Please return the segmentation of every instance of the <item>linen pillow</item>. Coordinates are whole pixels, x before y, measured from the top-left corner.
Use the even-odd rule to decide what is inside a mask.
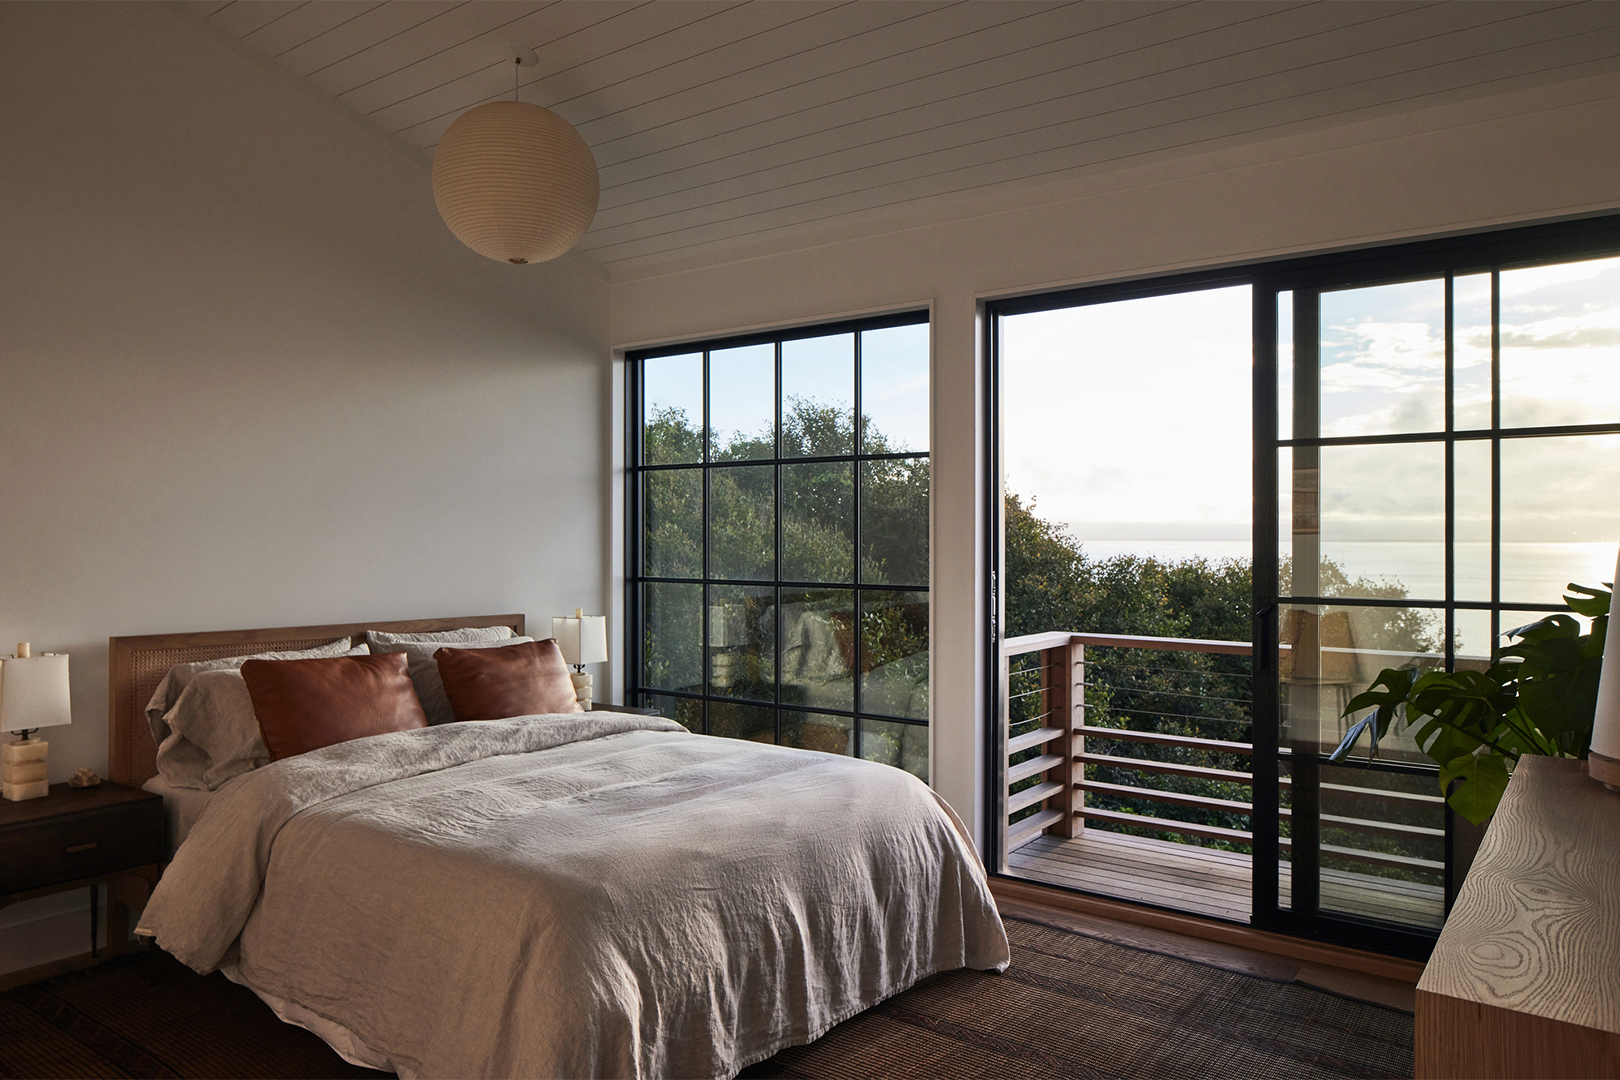
[[[367,736],[426,727],[426,719],[410,681],[405,656],[396,653],[290,661],[249,660],[240,671],[249,691],[265,748],[273,761]]]
[[[427,641],[379,643],[373,651],[379,653],[402,653],[408,657],[409,674],[430,725],[436,725],[454,722],[456,718],[444,688],[434,654],[447,643]],[[532,642],[530,637],[514,637],[500,640],[471,640],[455,643],[455,647],[465,649],[481,649],[500,648]]]
[[[367,643],[377,652],[389,651],[386,646],[407,643],[435,642],[443,644],[508,640],[514,637],[513,629],[504,625],[489,627],[470,627],[441,631],[413,633],[393,633],[367,630],[366,635]]]
[[[160,773],[175,786],[196,787],[212,791],[234,777],[268,763],[270,759],[263,743],[250,694],[239,670],[202,671],[193,678],[167,717],[174,734],[159,751],[158,764]],[[200,762],[191,751],[201,753]]]
[[[442,647],[434,654],[446,693],[457,721],[500,719],[528,715],[584,711],[578,701],[559,647],[553,638],[500,648],[480,650]]]
[[[363,644],[351,650],[349,638],[341,638],[308,650],[259,653],[174,665],[155,690],[145,709],[149,729],[157,749],[156,764],[160,774],[173,786],[193,788],[208,788],[204,775],[214,764],[207,753],[186,734],[176,731],[172,724],[172,718],[186,690],[199,675],[212,671],[237,671],[248,659],[299,659],[349,655],[363,655],[367,650]],[[201,710],[194,727],[206,726],[208,720],[207,710]]]

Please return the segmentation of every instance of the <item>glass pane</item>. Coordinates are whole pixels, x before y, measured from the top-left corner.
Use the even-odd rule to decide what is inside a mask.
[[[843,711],[853,711],[854,590],[838,589],[782,594],[780,663],[782,702]]]
[[[775,346],[767,344],[711,351],[709,355],[711,460],[718,461],[772,458],[775,454],[775,419],[776,413]]]
[[[1502,550],[1501,559],[1501,598],[1507,603],[1558,604],[1568,583],[1593,584],[1612,580],[1620,534],[1620,515],[1615,514],[1616,492],[1620,492],[1620,434],[1553,438],[1504,440],[1501,445]]]
[[[1278,478],[1278,593],[1283,596],[1301,594],[1294,586],[1292,569],[1294,561],[1296,536],[1300,538],[1300,549],[1305,552],[1306,566],[1311,565],[1319,560],[1319,522],[1317,516],[1316,473],[1303,474],[1296,471],[1294,449],[1285,447],[1278,450],[1277,474]],[[1295,517],[1294,487],[1303,480],[1310,485],[1301,503],[1307,515],[1303,521]],[[1315,461],[1314,448],[1302,448],[1302,452]]]
[[[861,503],[861,581],[874,584],[923,585],[929,584],[929,503],[930,461],[926,458],[873,460],[862,464]]]
[[[1279,292],[1277,299],[1278,311],[1277,344],[1278,384],[1277,392],[1278,408],[1278,438],[1284,440],[1293,439],[1293,382],[1294,376],[1293,291]]]
[[[641,697],[640,706],[657,710],[658,714],[682,724],[695,733],[703,734],[702,700],[683,698],[666,695],[643,693]]]
[[[854,549],[854,465],[848,462],[782,465],[782,581],[848,583],[853,577]]]
[[[709,703],[709,735],[742,739],[773,745],[776,741],[775,718],[775,709],[767,706],[756,706],[714,701]]]
[[[651,688],[674,689],[700,693],[702,689],[700,672],[702,647],[700,629],[702,586],[693,584],[647,583],[643,585],[644,651],[643,685]]]
[[[1455,666],[1457,670],[1485,670],[1490,666],[1492,655],[1490,612],[1477,610],[1459,610],[1454,615],[1455,637]]]
[[[710,559],[709,573],[712,578],[738,580],[768,580],[774,578],[776,566],[775,503],[775,465],[720,468],[709,470],[710,484],[709,525]]]
[[[1444,806],[1435,777],[1323,765],[1320,769],[1320,908],[1366,919],[1436,929],[1444,922]]]
[[[928,729],[925,725],[900,723],[868,719],[861,721],[861,758],[904,769],[926,782],[928,778]]]
[[[1620,257],[1501,272],[1501,422],[1504,427],[1605,423],[1620,421]]]
[[[782,457],[837,456],[853,454],[854,368],[854,334],[784,341],[782,345],[783,417]]]
[[[1478,274],[1454,278],[1453,413],[1455,430],[1488,429],[1491,425],[1491,280],[1489,274]]]
[[[1444,281],[1439,279],[1321,293],[1321,435],[1331,437],[1444,430]]]
[[[927,720],[929,681],[928,630],[929,598],[926,592],[905,592],[868,589],[862,595],[861,646],[860,657],[861,683],[860,712]]]
[[[853,721],[852,717],[784,710],[782,717],[782,745],[846,756],[853,756],[854,748]]]
[[[862,453],[872,454],[929,451],[929,327],[926,323],[862,332],[861,341]]]
[[[1443,668],[1443,615],[1439,610],[1392,607],[1323,607],[1288,605],[1279,612],[1279,673],[1285,743],[1326,754],[1335,748],[1358,717],[1343,717],[1344,707],[1386,668]],[[1380,758],[1429,763],[1401,723],[1380,744]],[[1357,752],[1365,753],[1365,738]]]
[[[1320,575],[1317,593],[1302,588],[1298,576],[1309,567],[1302,563],[1294,568],[1296,595],[1444,599],[1444,451],[1442,443],[1325,447],[1320,449]],[[1296,449],[1296,463],[1304,454]]]
[[[700,353],[686,355],[649,359],[642,362],[644,405],[643,427],[644,459],[645,464],[668,464],[701,461],[702,401],[702,357]]]
[[[702,577],[702,489],[703,473],[701,469],[643,472],[643,505],[645,574],[659,577]]]
[[[708,624],[710,652],[709,678],[710,692],[718,696],[775,701],[776,617],[773,587],[713,585],[710,589]]]
[[[1491,451],[1489,441],[1456,442],[1454,453],[1455,483],[1455,579],[1456,599],[1466,601],[1490,601],[1492,597],[1491,564]]]

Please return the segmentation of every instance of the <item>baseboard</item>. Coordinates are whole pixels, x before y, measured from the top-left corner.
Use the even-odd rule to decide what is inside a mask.
[[[1032,882],[1003,877],[990,878],[990,891],[999,900],[1014,901],[1164,930],[1207,941],[1238,946],[1303,962],[1325,965],[1415,984],[1424,970],[1424,963],[1289,936],[1206,918],[1163,911],[1121,901],[1115,901]]]

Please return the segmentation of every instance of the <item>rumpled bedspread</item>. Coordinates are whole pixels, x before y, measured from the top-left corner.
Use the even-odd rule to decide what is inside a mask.
[[[936,971],[1005,968],[1009,949],[981,867],[953,819],[922,782],[895,768],[824,754],[693,735],[666,719],[612,713],[588,713],[449,725],[358,740],[282,761],[236,778],[218,791],[154,892],[137,930],[201,973],[234,959],[249,982],[347,1028],[407,1076],[727,1076],[783,1047],[801,1043]]]

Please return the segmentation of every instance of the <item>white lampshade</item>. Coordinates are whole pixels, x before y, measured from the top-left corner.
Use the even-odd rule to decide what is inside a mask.
[[[579,610],[574,617],[553,617],[552,636],[557,641],[565,662],[571,665],[579,665],[605,662],[608,658],[606,627],[606,616],[586,616]]]
[[[537,105],[514,101],[496,101],[477,106],[458,117],[440,137],[431,169],[436,207],[454,235],[469,248],[492,259],[517,264],[542,262],[561,256],[576,244],[590,226],[599,205],[599,181],[596,162],[585,140],[564,119]]]
[[[69,657],[65,654],[44,654],[34,657],[0,659],[0,731],[11,732],[66,725],[71,722],[69,687]]]
[[[1588,769],[1591,775],[1612,788],[1620,789],[1620,628],[1615,617],[1620,611],[1612,597],[1598,692]],[[1614,585],[1620,586],[1620,559],[1618,557]]]

